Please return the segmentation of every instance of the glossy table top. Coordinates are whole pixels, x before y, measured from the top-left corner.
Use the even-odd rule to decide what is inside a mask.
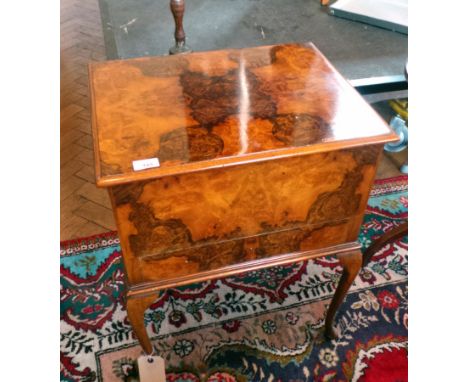
[[[90,64],[90,81],[95,149],[97,185],[106,186],[150,178],[280,157],[294,156],[366,144],[388,142],[396,138],[388,126],[330,64],[311,43],[194,53],[187,55],[141,58]],[[158,157],[160,167],[137,171],[133,170],[132,161]]]

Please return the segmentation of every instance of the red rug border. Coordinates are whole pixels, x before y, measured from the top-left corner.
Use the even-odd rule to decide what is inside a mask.
[[[90,236],[73,239],[65,240],[60,242],[60,247],[61,251],[66,251],[71,248],[89,244],[91,242],[95,242],[103,240],[110,239],[118,238],[118,231],[108,231],[108,232],[97,234]]]
[[[110,231],[104,233],[96,234],[91,236],[72,239],[60,241],[60,245],[61,251],[65,251],[70,248],[76,247],[89,244],[89,242],[95,242],[100,240],[114,238],[118,238],[118,231]],[[373,189],[379,189],[383,188],[384,189],[388,188],[391,184],[398,183],[403,183],[408,181],[408,175],[402,175],[394,177],[379,179],[375,179]]]
[[[405,175],[401,175],[394,177],[378,179],[377,178],[374,182],[374,186],[379,185],[381,185],[387,183],[392,183],[404,181],[408,182],[408,175],[404,174]]]

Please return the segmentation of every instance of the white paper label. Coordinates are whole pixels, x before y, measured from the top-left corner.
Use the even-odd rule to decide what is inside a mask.
[[[137,160],[136,160],[132,162],[134,171],[138,171],[146,169],[158,167],[160,166],[159,159],[157,158],[149,158],[151,159]]]
[[[140,382],[166,382],[165,368],[164,359],[158,356],[149,356],[143,355],[138,358],[138,362],[139,378]]]

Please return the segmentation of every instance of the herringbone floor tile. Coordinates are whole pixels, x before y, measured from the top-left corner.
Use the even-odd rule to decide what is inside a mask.
[[[115,225],[108,196],[106,191],[95,186],[92,139],[91,133],[89,104],[87,64],[91,61],[100,60],[105,60],[105,51],[98,4],[96,0],[61,0],[61,7],[61,240],[87,236],[115,229]]]

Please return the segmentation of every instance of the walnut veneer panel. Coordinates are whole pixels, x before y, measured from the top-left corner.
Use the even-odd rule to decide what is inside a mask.
[[[126,254],[126,267],[132,270],[128,276],[132,283],[175,278],[266,257],[336,245],[356,240],[382,145],[378,145],[309,155],[178,175],[111,187],[111,192],[122,245]]]
[[[277,157],[294,156],[371,143],[382,143],[396,138],[383,121],[340,75],[311,43],[306,43],[198,53],[177,56],[142,58],[91,64],[90,69],[91,90],[95,144],[97,184],[106,186],[159,177]],[[159,168],[137,172],[132,171],[132,160],[158,157],[161,164]]]

